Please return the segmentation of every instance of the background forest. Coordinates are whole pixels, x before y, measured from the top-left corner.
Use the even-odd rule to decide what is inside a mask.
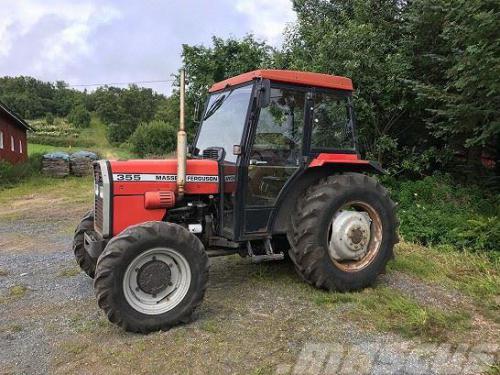
[[[208,87],[213,83],[244,72],[260,68],[304,70],[352,77],[355,87],[355,102],[360,149],[364,157],[379,161],[389,173],[385,178],[400,206],[401,230],[405,240],[427,243],[443,243],[462,248],[498,250],[500,233],[498,188],[500,184],[500,141],[500,2],[492,0],[335,0],[294,0],[297,21],[286,28],[284,44],[277,49],[250,35],[242,39],[222,39],[214,36],[210,46],[184,45],[182,55],[188,78],[188,127],[191,138],[196,130],[195,107],[206,99]],[[163,155],[174,150],[178,115],[178,93],[175,85],[172,95],[167,97],[134,85],[124,88],[103,86],[92,92],[73,90],[65,82],[47,83],[28,77],[2,77],[0,81],[0,100],[33,124],[38,131],[30,136],[30,143],[64,147],[92,147],[96,140],[82,136],[93,121],[102,124],[107,142],[140,156]]]

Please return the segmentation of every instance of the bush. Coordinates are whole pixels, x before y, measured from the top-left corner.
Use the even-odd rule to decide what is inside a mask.
[[[124,142],[126,142],[133,133],[136,128],[134,123],[130,121],[126,121],[119,123],[112,123],[108,125],[107,132],[107,137],[110,143],[117,145],[121,144]]]
[[[41,163],[43,155],[41,154],[32,154],[26,162],[19,164],[12,164],[7,162],[3,160],[0,160],[0,187],[4,187],[18,182],[25,178],[41,174],[40,173],[41,167]]]
[[[389,178],[384,181],[385,185],[390,188],[392,197],[398,204],[398,215],[400,219],[400,233],[405,240],[426,245],[439,244],[447,244],[463,249],[493,251],[500,249],[500,225],[499,221],[500,213],[499,196],[493,192],[478,186],[464,186],[456,184],[449,176],[432,176],[416,181],[397,181],[393,178]]]
[[[173,151],[176,146],[176,127],[168,123],[161,121],[153,121],[146,124],[141,124],[135,131],[130,138],[130,142],[132,146],[132,150],[140,156],[149,155],[161,155]]]
[[[74,107],[73,108],[69,114],[68,117],[69,122],[72,124],[76,127],[81,128],[85,128],[89,127],[91,120],[91,116],[89,111],[87,111],[85,107],[81,104]]]
[[[54,123],[54,115],[51,113],[47,113],[45,117],[45,122],[49,125],[53,125]]]

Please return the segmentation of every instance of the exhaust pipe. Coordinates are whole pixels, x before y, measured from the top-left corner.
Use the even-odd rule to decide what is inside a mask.
[[[180,75],[180,115],[179,130],[177,134],[177,157],[178,161],[177,170],[177,196],[178,200],[182,200],[184,195],[185,182],[186,178],[186,170],[187,148],[187,135],[185,129],[185,70],[181,68]]]

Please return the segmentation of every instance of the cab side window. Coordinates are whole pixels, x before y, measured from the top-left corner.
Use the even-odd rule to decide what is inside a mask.
[[[349,103],[347,98],[334,93],[316,93],[314,96],[314,104],[312,114],[311,150],[354,150],[354,140],[349,108]]]
[[[255,140],[252,151],[251,159],[265,161],[271,165],[298,165],[302,151],[302,147],[304,120],[304,114],[305,92],[283,89],[272,88],[271,93],[271,100],[269,106],[261,109],[256,132]]]

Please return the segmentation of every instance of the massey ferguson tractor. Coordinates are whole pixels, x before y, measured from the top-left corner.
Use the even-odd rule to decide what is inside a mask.
[[[78,264],[93,279],[98,303],[111,321],[129,331],[144,332],[163,330],[189,320],[194,310],[202,301],[208,283],[209,257],[236,254],[258,261],[289,258],[302,279],[313,286],[327,290],[352,291],[371,285],[393,255],[393,246],[397,240],[395,206],[385,189],[370,175],[383,172],[377,164],[360,158],[357,151],[351,79],[316,73],[280,70],[256,70],[213,84],[202,115],[199,129],[192,145],[187,146],[184,124],[184,72],[181,73],[181,112],[178,138],[177,159],[157,160],[99,161],[94,164],[95,188],[94,207],[76,228],[73,247]]]

